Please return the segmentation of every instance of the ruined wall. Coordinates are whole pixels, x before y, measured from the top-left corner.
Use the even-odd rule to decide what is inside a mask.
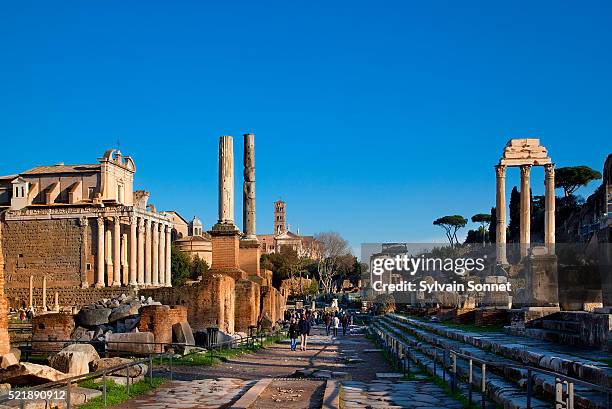
[[[237,235],[212,235],[212,269],[226,269],[239,268],[239,239]]]
[[[2,249],[3,235],[2,226],[2,222],[0,219],[0,356],[10,352],[10,340],[8,332],[8,307],[4,292],[4,259]],[[2,217],[1,213],[0,217]]]
[[[235,332],[241,332],[248,333],[249,326],[256,326],[259,318],[260,308],[260,285],[250,280],[239,280],[235,282],[235,297],[236,301],[235,308]]]
[[[75,328],[75,324],[73,316],[69,314],[56,313],[52,314],[46,314],[35,316],[32,320],[32,341],[66,341],[71,339],[71,335]],[[33,342],[33,348],[37,350],[50,351],[58,351],[63,348],[64,342]]]
[[[47,283],[59,287],[79,287],[81,283],[81,276],[87,269],[87,264],[91,268],[93,261],[90,243],[85,237],[91,237],[91,226],[81,226],[80,219],[25,220],[4,222],[3,227],[4,234],[3,247],[5,258],[5,280],[7,288],[27,288],[29,284],[29,276],[33,275],[36,282],[42,282],[42,276],[47,275]]]
[[[172,343],[172,326],[177,323],[188,321],[187,307],[179,306],[170,307],[166,305],[144,306],[140,311],[140,322],[137,329],[141,332],[150,332],[154,334],[155,343]],[[165,348],[161,345],[155,347],[155,352],[163,352]]]
[[[256,242],[240,242],[239,257],[239,264],[240,268],[246,272],[248,276],[260,276],[260,262],[261,252],[259,248],[259,244]]]
[[[216,326],[225,333],[234,333],[235,301],[235,282],[233,278],[220,274],[212,274],[204,277],[202,281],[191,286],[169,287],[140,290],[139,294],[152,298],[166,305],[186,307],[188,312],[188,321],[194,331],[204,331],[209,327]]]

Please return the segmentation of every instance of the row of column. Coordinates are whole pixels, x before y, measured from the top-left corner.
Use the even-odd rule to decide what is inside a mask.
[[[497,221],[496,228],[497,258],[500,263],[507,264],[506,249],[506,206],[505,189],[506,165],[498,165],[496,168],[496,211]],[[532,165],[520,165],[520,249],[521,257],[526,256],[530,243],[531,219],[530,180],[530,173]],[[545,164],[545,224],[544,241],[546,245],[552,253],[554,252],[555,234],[555,177],[554,164]]]
[[[113,286],[171,286],[171,225],[144,218],[130,217],[129,234],[121,232],[121,218],[116,216],[110,218],[110,223],[107,225],[104,217],[99,217],[97,221],[98,234],[97,249],[96,287]]]

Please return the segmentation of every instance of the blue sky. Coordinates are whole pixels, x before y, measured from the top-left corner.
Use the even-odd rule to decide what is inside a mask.
[[[612,5],[606,1],[426,2],[407,1],[263,2],[19,2],[3,2],[0,17],[0,137],[3,147],[0,174],[15,173],[39,164],[92,162],[119,139],[123,152],[134,157],[137,166],[136,185],[152,192],[151,200],[161,209],[176,209],[188,219],[197,214],[208,227],[217,220],[217,137],[226,134],[236,136],[237,192],[241,192],[242,133],[256,132],[257,164],[258,232],[272,232],[272,202],[282,197],[287,202],[289,222],[306,234],[335,229],[347,238],[355,249],[363,242],[395,241],[430,242],[445,237],[431,222],[442,215],[487,212],[494,203],[494,166],[508,138],[540,137],[558,166],[585,165],[601,170],[606,154],[612,151]],[[536,170],[531,180],[535,195],[543,189],[542,171]],[[237,195],[237,222],[241,224],[241,194]],[[518,170],[508,179],[508,192],[518,179]]]

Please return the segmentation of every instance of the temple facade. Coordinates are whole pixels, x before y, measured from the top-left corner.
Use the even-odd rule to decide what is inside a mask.
[[[171,235],[174,227],[171,215],[156,211],[155,206],[148,204],[149,192],[133,191],[133,184],[136,167],[132,157],[122,155],[119,150],[110,149],[95,164],[39,166],[18,174],[0,177],[0,221],[3,225],[2,249],[5,259],[5,279],[7,288],[40,287],[43,283],[52,287],[71,288],[136,286],[141,287],[171,286]]]

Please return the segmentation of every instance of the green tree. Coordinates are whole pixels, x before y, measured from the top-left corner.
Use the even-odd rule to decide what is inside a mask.
[[[185,283],[185,281],[189,278],[191,271],[191,260],[189,256],[185,253],[178,249],[176,246],[172,245],[171,248],[171,258],[172,286],[179,286]]]
[[[445,231],[446,235],[452,249],[458,244],[457,231],[461,228],[465,227],[468,221],[467,219],[462,216],[458,215],[449,215],[451,216],[446,216],[436,219],[433,223],[434,225],[442,227]]]
[[[489,236],[489,241],[493,243],[497,242],[496,231],[497,218],[496,213],[496,207],[492,207],[490,213],[491,219],[491,223],[490,221],[488,230]]]
[[[567,197],[571,195],[580,187],[586,187],[591,181],[601,179],[602,177],[601,173],[587,166],[575,166],[573,167],[566,167],[558,168],[555,172],[555,188],[562,188],[564,192],[564,196]]]
[[[511,192],[509,206],[509,222],[508,226],[510,242],[519,242],[520,224],[520,194],[516,186],[514,186]]]
[[[480,230],[482,238],[482,242],[484,246],[485,243],[487,234],[486,234],[488,227],[492,220],[491,214],[487,214],[481,213],[472,216],[471,221],[474,223],[480,223],[481,225]]]
[[[204,276],[208,272],[209,268],[208,264],[201,258],[196,254],[193,258],[191,262],[191,274],[190,278],[197,280],[200,276]]]

